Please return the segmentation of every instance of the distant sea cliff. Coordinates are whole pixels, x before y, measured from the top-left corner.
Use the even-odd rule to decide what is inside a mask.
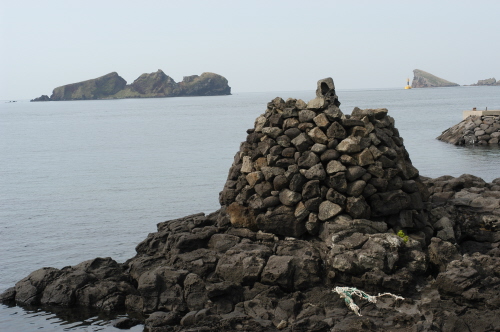
[[[416,69],[413,71],[414,75],[411,88],[417,88],[438,87],[444,87],[459,86],[459,84],[451,82],[419,69]]]
[[[30,100],[33,101],[51,101],[74,100],[119,99],[130,98],[150,98],[167,97],[190,96],[200,96],[231,95],[231,89],[226,78],[220,75],[214,73],[206,72],[199,75],[185,76],[181,82],[177,83],[160,69],[157,72],[141,74],[132,84],[128,84],[125,80],[115,72],[110,73],[100,77],[81,82],[61,86],[54,89],[50,97],[46,95]]]

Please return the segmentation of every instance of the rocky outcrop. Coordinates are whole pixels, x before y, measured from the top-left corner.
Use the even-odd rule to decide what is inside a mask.
[[[156,230],[136,247],[136,256],[121,264],[109,258],[99,258],[61,269],[44,268],[32,273],[0,296],[1,302],[44,306],[47,310],[59,306],[140,313],[146,331],[457,331],[500,331],[500,178],[488,183],[472,175],[457,177],[445,176],[434,179],[420,177],[412,167],[394,123],[385,110],[354,110],[350,116],[341,113],[332,80],[321,80],[318,85],[317,98],[307,103],[292,99],[285,101],[277,98],[268,104],[268,110],[258,118],[237,155],[221,197],[222,209],[208,215],[201,213],[160,223]],[[370,294],[390,292],[405,298],[382,297],[372,302],[355,298],[363,316],[358,317],[332,289],[337,286],[355,287]],[[138,321],[122,319],[115,326],[131,326]],[[372,157],[361,157],[366,148]]]
[[[412,88],[417,88],[440,87],[446,87],[459,86],[459,84],[454,83],[441,78],[435,76],[429,73],[415,68],[414,73],[414,77],[412,83]]]
[[[156,72],[148,74],[143,74],[131,84],[127,85],[125,80],[115,72],[106,75],[98,78],[59,87],[54,90],[50,98],[45,95],[30,101],[88,100],[89,99],[112,99],[135,98],[170,97],[185,96],[201,96],[224,95],[231,95],[231,89],[228,85],[228,81],[222,76],[212,73],[204,73],[200,76],[196,75],[184,77],[182,82],[177,83],[170,77],[165,74],[161,69]]]
[[[500,85],[500,81],[496,81],[496,79],[494,78],[488,78],[490,79],[478,80],[478,82],[474,84],[469,85],[472,86],[496,86]]]
[[[500,141],[500,116],[490,116],[478,115],[476,116],[470,116],[456,125],[444,131],[437,139],[455,145],[493,145],[498,146]]]
[[[51,101],[70,100],[104,99],[116,94],[126,86],[126,81],[115,72],[113,72],[95,79],[85,81],[71,84],[55,88],[50,98]]]
[[[51,100],[49,96],[45,95],[43,95],[37,98],[33,98],[35,99],[30,100],[31,102],[42,101],[49,101]]]

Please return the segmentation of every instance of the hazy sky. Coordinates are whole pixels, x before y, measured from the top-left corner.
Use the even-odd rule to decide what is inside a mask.
[[[474,83],[478,80],[493,77],[500,79],[500,0],[452,1],[319,1],[309,0],[265,1],[217,0],[192,1],[64,0],[0,0],[0,100],[29,99],[45,94],[50,95],[54,87],[98,77],[115,71],[131,84],[141,73],[149,73],[161,69],[178,82],[186,75],[200,74],[206,71],[218,73],[226,77],[233,92],[314,90],[317,79],[332,76],[338,89],[404,87],[407,78],[413,78],[412,70],[418,68],[461,85]]]

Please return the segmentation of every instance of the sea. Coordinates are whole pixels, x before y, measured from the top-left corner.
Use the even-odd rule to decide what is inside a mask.
[[[276,97],[301,99],[307,102],[315,97],[315,91],[240,93],[224,96],[82,101],[32,102],[21,100],[16,102],[0,101],[0,293],[10,287],[33,271],[43,267],[60,268],[97,257],[111,257],[121,263],[135,255],[135,246],[155,230],[157,223],[199,212],[211,213],[219,208],[218,195],[222,189],[235,154],[246,137],[246,130],[253,127],[255,119],[266,110],[267,103]],[[387,108],[395,121],[414,166],[426,177],[472,174],[489,181],[500,177],[500,149],[496,147],[458,147],[435,139],[443,131],[461,121],[463,110],[500,109],[500,87],[451,87],[405,90],[400,88],[388,89],[337,90],[342,111],[349,115],[353,108]],[[111,325],[114,319],[125,317],[125,313],[110,316],[100,313],[91,313],[0,305],[0,331],[119,331]],[[143,326],[137,325],[129,331],[142,331]]]

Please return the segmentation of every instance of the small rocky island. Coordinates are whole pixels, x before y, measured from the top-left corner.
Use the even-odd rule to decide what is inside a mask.
[[[51,96],[43,95],[30,101],[51,101],[74,100],[115,99],[134,98],[152,98],[167,97],[231,95],[231,89],[228,85],[227,79],[220,75],[206,72],[199,75],[185,76],[181,82],[177,83],[160,69],[156,72],[148,74],[143,74],[132,83],[127,85],[127,82],[115,72],[93,79],[77,83],[70,84],[55,88]]]
[[[500,331],[500,178],[488,183],[473,175],[445,176],[433,179],[421,176],[413,164],[388,109],[354,109],[350,115],[342,112],[331,78],[318,81],[316,97],[307,103],[301,100],[276,98],[267,104],[267,110],[257,118],[237,153],[219,197],[221,209],[207,215],[201,213],[159,223],[156,231],[136,246],[136,256],[121,264],[110,258],[98,258],[60,269],[48,267],[35,271],[0,296],[1,302],[44,307],[47,311],[54,307],[91,308],[111,312],[123,310],[141,315],[139,319],[126,318],[114,322],[120,328],[142,323],[149,332],[186,331],[445,331]]]
[[[413,70],[414,76],[411,87],[414,88],[419,88],[440,87],[446,87],[459,86],[459,84],[451,82],[419,69]]]
[[[496,81],[496,79],[494,78],[490,78],[488,79],[480,80],[479,79],[477,83],[469,85],[472,86],[500,86],[500,81]]]

